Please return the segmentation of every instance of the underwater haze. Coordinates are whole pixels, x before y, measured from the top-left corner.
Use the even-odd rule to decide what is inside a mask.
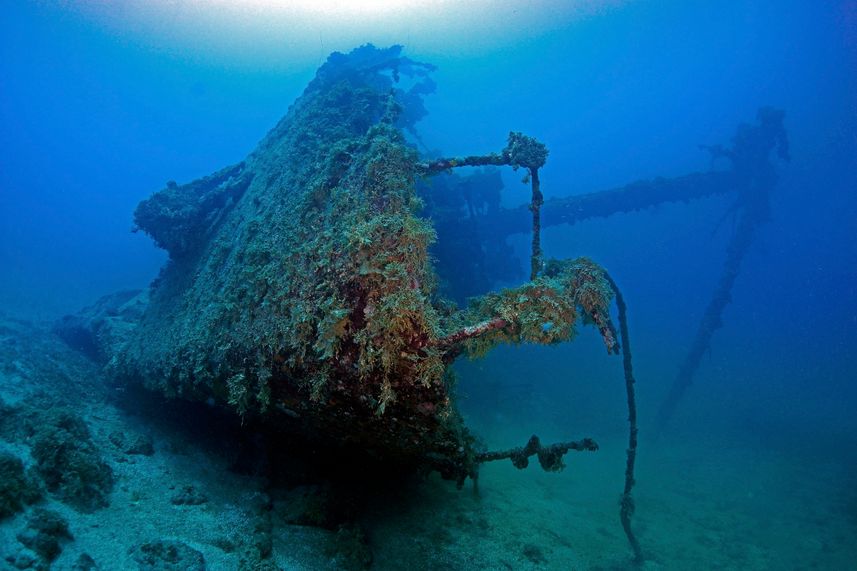
[[[144,2],[13,2],[4,7],[0,31],[0,569],[710,569],[857,569],[857,155],[857,1],[590,1]],[[353,237],[370,222],[342,216],[340,226],[303,228],[336,256],[356,243],[379,250],[391,236],[414,232],[418,262],[395,260],[409,278],[388,297],[410,325],[394,320],[366,342],[375,306],[361,293],[359,320],[345,299],[321,303],[310,292],[351,277],[332,262],[320,284],[300,273],[313,248],[272,252],[296,265],[270,278],[255,303],[227,289],[257,280],[269,260],[252,236],[276,208],[281,181],[299,181],[308,199],[281,208],[299,223],[343,205],[382,209],[404,196],[402,229],[390,211],[369,237]],[[540,460],[487,461],[483,452],[521,447],[535,433],[544,444],[594,438],[598,451],[570,451],[556,474]],[[612,277],[627,305],[627,327],[615,304],[607,317],[580,300],[579,280],[559,287],[560,277],[582,271],[613,300]],[[300,316],[283,339],[261,328],[273,304],[319,312],[319,324]],[[432,371],[409,392],[387,363],[414,351]],[[229,369],[257,359],[256,353],[226,358],[229,348],[244,343],[268,353],[273,380]],[[328,391],[356,380],[368,387],[362,421]],[[639,443],[627,477],[631,348]],[[531,137],[549,150],[543,166],[514,158],[514,145]],[[354,182],[362,160],[384,174],[380,198]],[[534,180],[541,184],[540,251],[532,265]],[[268,344],[298,346],[306,326],[313,350],[297,358]],[[437,235],[424,260],[418,256],[425,237],[423,219]],[[446,448],[462,451],[454,470],[437,459]],[[481,345],[472,329],[499,315]],[[295,394],[268,387],[295,377]],[[552,296],[571,291],[576,296],[568,308]],[[374,274],[369,254],[354,274]],[[524,321],[535,306],[538,320],[529,334]],[[290,125],[304,126],[308,136],[289,138]],[[350,91],[332,83],[341,76],[359,86]]]

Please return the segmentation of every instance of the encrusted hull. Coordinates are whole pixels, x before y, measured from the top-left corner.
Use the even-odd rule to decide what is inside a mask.
[[[479,353],[502,341],[560,342],[571,338],[578,317],[592,317],[614,350],[607,309],[612,294],[599,268],[587,260],[549,264],[542,273],[540,256],[534,256],[534,280],[521,288],[479,298],[465,311],[439,299],[428,249],[435,236],[431,221],[420,216],[421,202],[415,191],[415,179],[464,164],[504,164],[529,169],[537,196],[538,170],[548,154],[543,145],[514,132],[502,153],[422,164],[402,133],[424,114],[419,95],[431,89],[430,66],[403,58],[398,47],[381,50],[366,45],[347,55],[333,54],[288,113],[243,162],[186,185],[170,184],[137,207],[135,223],[170,253],[171,258],[152,288],[150,304],[130,342],[113,363],[116,376],[177,397],[212,401],[236,408],[237,412],[291,425],[308,434],[399,462],[438,470],[445,476],[461,481],[476,470],[474,441],[462,423],[451,395],[450,362],[462,352]],[[399,86],[403,76],[413,84],[407,91]]]

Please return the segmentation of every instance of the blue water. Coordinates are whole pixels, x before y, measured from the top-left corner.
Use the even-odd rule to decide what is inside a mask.
[[[0,30],[0,310],[9,317],[49,321],[120,289],[146,287],[167,259],[145,235],[130,233],[134,206],[170,180],[189,181],[241,160],[289,108],[330,52],[370,42],[380,46],[402,42],[407,57],[436,64],[436,93],[425,98],[429,114],[417,127],[426,146],[451,156],[501,149],[510,130],[526,132],[549,145],[550,157],[540,176],[546,199],[618,187],[636,180],[708,170],[711,160],[699,144],[728,144],[739,123],[753,121],[758,108],[768,105],[784,110],[792,160],[778,163],[769,221],[761,226],[746,256],[712,345],[667,431],[656,439],[652,421],[678,370],[718,280],[730,235],[729,196],[671,205],[544,230],[543,247],[549,257],[589,256],[610,270],[628,300],[637,379],[641,433],[637,520],[651,568],[857,569],[857,553],[849,540],[857,527],[857,194],[857,1],[812,1],[577,2],[439,4],[397,8],[283,8],[261,2],[240,8],[217,4],[179,7],[166,2],[134,2],[112,6],[17,2],[4,7]],[[626,559],[614,507],[621,487],[626,415],[618,359],[608,359],[592,330],[570,346],[501,348],[483,361],[460,363],[462,406],[471,426],[495,447],[522,444],[532,431],[551,439],[592,435],[603,439],[599,460],[569,458],[572,473],[555,477],[491,467],[483,478],[489,494],[510,494],[490,511],[483,543],[473,530],[459,550],[500,549],[514,540],[495,531],[508,523],[539,548],[508,568],[617,568]],[[518,173],[504,172],[503,206],[518,206],[530,197]],[[418,532],[394,517],[376,522],[379,538]],[[529,236],[512,237],[525,281]],[[381,551],[374,568],[393,568],[395,555]],[[561,542],[537,530],[577,529]]]

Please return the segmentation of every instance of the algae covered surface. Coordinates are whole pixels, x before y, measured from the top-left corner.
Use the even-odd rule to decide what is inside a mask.
[[[476,472],[474,440],[463,425],[453,399],[450,363],[460,351],[479,356],[501,341],[555,343],[572,339],[577,322],[592,318],[607,333],[611,291],[592,261],[556,262],[531,284],[473,300],[464,311],[440,297],[430,251],[436,233],[417,191],[417,181],[432,172],[472,163],[508,164],[536,175],[548,155],[545,145],[513,132],[501,154],[424,164],[405,134],[424,112],[420,95],[432,89],[431,66],[402,57],[400,46],[382,49],[367,45],[346,54],[333,54],[286,115],[244,162],[182,187],[172,183],[138,206],[135,223],[170,253],[170,261],[152,287],[149,304],[136,331],[111,364],[117,378],[174,396],[229,405],[240,415],[263,416],[271,421],[300,425],[310,436],[372,451],[394,462],[426,466],[460,482]],[[455,331],[491,318],[503,323],[485,335],[456,342]]]
[[[415,91],[430,68],[399,56],[400,47],[382,50],[367,46],[349,54],[332,56],[290,111],[231,176],[218,174],[183,187],[166,188],[138,207],[136,224],[169,249],[172,260],[159,278],[148,310],[118,365],[121,375],[140,378],[148,387],[186,398],[212,398],[244,414],[293,415],[302,422],[330,424],[319,428],[320,435],[392,447],[400,440],[420,442],[414,446],[448,454],[459,447],[457,416],[448,400],[441,355],[430,344],[440,333],[440,317],[431,302],[433,279],[427,251],[434,234],[430,224],[418,216],[419,202],[414,192],[415,154],[393,123],[403,115],[398,100],[410,93],[395,89],[391,74],[416,77]],[[192,219],[177,226],[197,229],[185,237],[195,245],[163,236],[176,232],[176,210]],[[212,209],[176,206],[176,202],[200,207],[199,194],[230,195],[229,200],[204,200]],[[394,417],[402,419],[395,432],[372,428]],[[245,185],[243,190],[219,190],[232,185]],[[360,433],[362,421],[372,440]],[[426,427],[409,422],[414,417]]]

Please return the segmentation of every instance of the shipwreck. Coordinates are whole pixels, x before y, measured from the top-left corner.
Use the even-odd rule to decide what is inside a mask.
[[[412,470],[435,471],[460,485],[486,461],[509,459],[522,469],[534,455],[545,470],[558,471],[569,450],[595,451],[598,445],[590,438],[544,445],[534,435],[525,446],[502,451],[485,451],[464,424],[455,404],[451,363],[461,355],[481,356],[499,343],[561,343],[573,339],[582,325],[594,326],[610,354],[621,354],[629,414],[629,435],[620,518],[637,560],[643,555],[631,528],[637,435],[634,384],[624,298],[608,273],[590,259],[557,260],[546,257],[540,245],[541,227],[715,194],[734,193],[741,222],[727,272],[663,415],[664,419],[687,384],[718,321],[749,237],[766,214],[766,196],[773,182],[767,154],[776,147],[788,157],[781,112],[761,110],[759,126],[746,126],[733,148],[712,147],[712,155],[732,162],[732,168],[670,180],[658,179],[602,193],[544,202],[539,171],[549,156],[545,144],[515,131],[497,152],[461,158],[421,155],[415,123],[426,115],[421,96],[433,90],[432,66],[405,58],[398,46],[380,50],[368,44],[347,54],[333,53],[289,111],[244,161],[182,186],[171,182],[139,205],[134,214],[136,228],[150,235],[171,257],[150,289],[150,300],[139,322],[112,358],[109,369],[120,382],[137,384],[171,397],[216,403],[236,413]],[[531,232],[530,280],[519,287],[472,296],[471,284],[493,282],[486,256],[502,256],[507,235]],[[499,191],[490,170],[459,178],[449,173],[460,166],[498,166],[520,170],[531,188],[531,203],[518,209],[502,209],[495,198],[481,198],[474,208],[474,185]],[[471,249],[442,292],[430,249],[439,236],[438,247]],[[618,308],[616,328],[609,314],[614,300]],[[447,298],[470,299],[465,306]]]

